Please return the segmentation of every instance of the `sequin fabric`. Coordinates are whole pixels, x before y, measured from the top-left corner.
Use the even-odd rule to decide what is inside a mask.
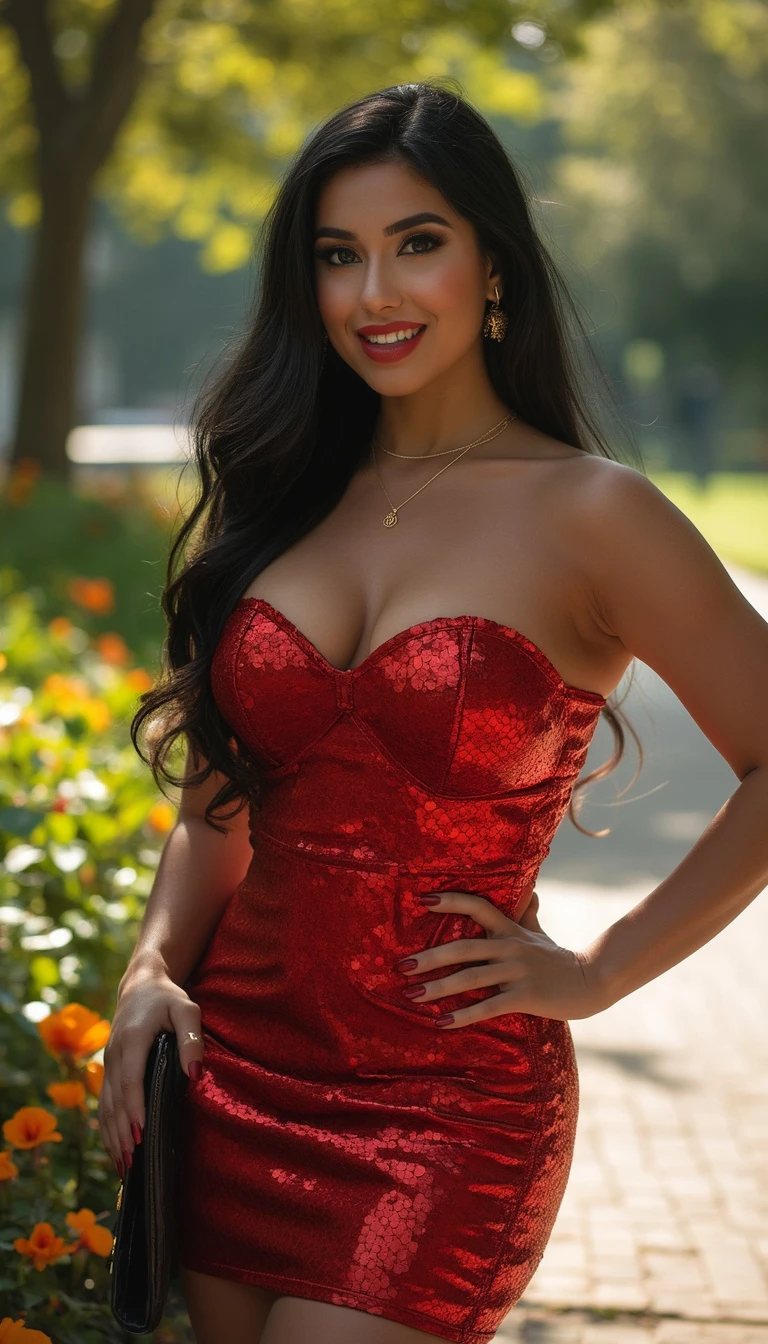
[[[410,979],[394,968],[401,957],[459,938],[485,938],[485,930],[468,915],[440,914],[420,906],[418,894],[446,889],[477,893],[513,919],[522,912],[583,765],[605,698],[567,685],[539,648],[516,630],[476,616],[440,617],[393,636],[352,670],[335,669],[284,615],[262,599],[245,598],[234,609],[212,661],[211,686],[223,716],[257,763],[262,796],[250,809],[253,860],[184,988],[201,1008],[205,1055],[202,1075],[185,1093],[180,1201],[180,1262],[203,1272],[392,1319],[457,1344],[487,1344],[532,1277],[549,1237],[569,1173],[577,1118],[578,1078],[568,1023],[511,1012],[445,1032],[433,1019],[498,993],[493,985],[420,1004],[401,995]],[[462,968],[455,963],[416,977],[427,981]]]

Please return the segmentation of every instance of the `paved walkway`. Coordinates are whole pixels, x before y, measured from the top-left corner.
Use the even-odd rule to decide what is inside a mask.
[[[581,1112],[572,1175],[550,1243],[524,1298],[496,1335],[499,1344],[768,1344],[768,892],[763,892],[728,928],[683,963],[594,1018],[572,1023],[581,1079]],[[564,945],[582,946],[652,889],[646,880],[623,887],[547,878],[543,870],[538,889],[542,926]],[[768,583],[744,579],[743,587],[752,602],[768,616]],[[583,823],[593,828],[606,823],[590,811]],[[620,834],[623,820],[620,810],[608,822]]]

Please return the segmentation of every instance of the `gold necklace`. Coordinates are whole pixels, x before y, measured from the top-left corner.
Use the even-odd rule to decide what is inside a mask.
[[[499,435],[514,416],[511,412],[500,423],[478,439],[458,450],[459,456],[454,458],[452,462],[447,464],[399,505],[394,505],[385,487],[376,456],[376,445],[374,440],[374,465],[381,485],[390,506],[390,511],[382,518],[383,526],[391,529],[398,521],[398,513],[405,503],[409,502],[429,484],[457,461],[462,456],[472,448],[481,443],[487,442]]]
[[[477,446],[487,441],[489,437],[495,437],[496,431],[500,432],[512,418],[517,418],[511,413],[469,445],[465,445],[455,449],[443,450],[435,453],[421,454],[401,454],[388,450],[374,440],[374,446],[388,455],[405,460],[409,458],[420,459],[425,459],[462,451],[462,448]]]

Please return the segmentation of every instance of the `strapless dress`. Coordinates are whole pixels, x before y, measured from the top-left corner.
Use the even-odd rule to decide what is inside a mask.
[[[515,1011],[447,1030],[434,1027],[436,1017],[499,993],[493,985],[419,1004],[401,993],[412,980],[394,968],[404,956],[459,938],[483,938],[486,932],[469,915],[438,913],[417,901],[420,893],[455,890],[478,894],[514,919],[524,908],[585,761],[605,697],[567,685],[539,647],[517,630],[479,616],[441,617],[417,624],[385,641],[354,669],[336,669],[282,613],[262,598],[244,598],[234,607],[212,661],[211,684],[218,708],[257,766],[260,795],[249,802],[253,859],[184,987],[200,1008],[205,1052],[201,1079],[189,1083],[183,1106],[179,1263],[208,1274],[389,1318],[457,1344],[487,1344],[529,1282],[543,1254],[568,1178],[577,1121],[578,1078],[570,1029],[565,1022]],[[417,978],[428,981],[464,968],[454,963]]]

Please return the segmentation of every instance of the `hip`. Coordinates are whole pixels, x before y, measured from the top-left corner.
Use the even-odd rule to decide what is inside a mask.
[[[203,1029],[237,1053],[271,1068],[328,1078],[404,1081],[424,1078],[471,1105],[473,1097],[526,1097],[532,1104],[576,1078],[576,1063],[568,1023],[521,1013],[492,1014],[466,1026],[445,1032],[433,1024],[441,1014],[496,996],[492,986],[419,1004],[402,996],[408,980],[395,967],[407,955],[460,938],[484,938],[484,929],[467,915],[441,915],[423,909],[418,896],[437,889],[475,891],[511,914],[525,902],[518,873],[485,875],[475,883],[464,874],[393,875],[292,860],[283,854],[264,851],[233,895],[204,954],[184,987],[201,1008]],[[461,967],[456,964],[439,968],[441,977]]]

